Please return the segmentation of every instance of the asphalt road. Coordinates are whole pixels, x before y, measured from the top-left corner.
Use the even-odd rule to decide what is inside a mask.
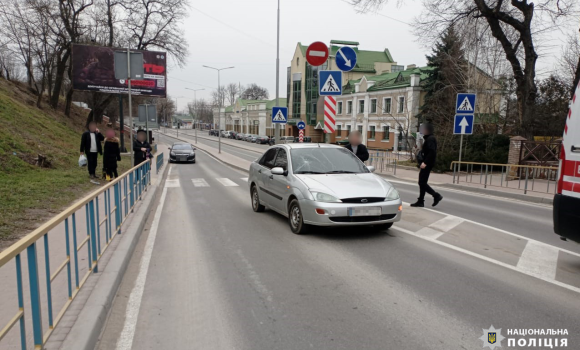
[[[561,248],[580,253],[580,244],[562,241],[553,231],[552,206],[538,204],[462,191],[441,188],[437,189],[444,197],[444,201],[434,210],[453,215],[527,237]],[[411,203],[416,201],[419,189],[417,184],[393,179],[403,201]],[[222,150],[247,160],[253,160],[259,157],[259,153],[222,144]],[[217,139],[210,138],[210,140],[198,138],[198,141],[216,148]],[[432,202],[428,197],[425,205],[430,206]],[[257,145],[265,150],[269,147],[265,145]],[[236,141],[243,145],[248,143],[241,141]]]
[[[577,293],[398,231],[395,226],[385,234],[363,229],[323,229],[306,236],[292,235],[284,218],[270,211],[255,214],[251,209],[249,193],[243,174],[227,167],[199,151],[197,164],[173,164],[159,209],[152,211],[153,222],[143,234],[117,295],[98,349],[349,349],[482,349],[482,328],[502,328],[505,337],[507,329],[567,329],[569,348],[578,348],[580,337],[577,326],[580,322],[580,306]]]

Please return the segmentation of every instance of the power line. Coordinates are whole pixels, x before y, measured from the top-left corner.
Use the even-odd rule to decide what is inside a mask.
[[[211,89],[217,90],[217,88],[197,83],[196,83],[189,81],[177,78],[170,76],[168,76],[168,78],[183,82],[187,83],[204,87]]]

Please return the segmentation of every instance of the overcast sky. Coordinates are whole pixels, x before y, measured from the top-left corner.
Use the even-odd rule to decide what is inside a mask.
[[[184,22],[185,36],[188,41],[190,54],[185,67],[170,66],[168,72],[169,97],[178,99],[178,106],[181,110],[193,97],[193,92],[184,88],[207,90],[197,92],[197,98],[210,98],[211,89],[217,87],[217,72],[201,66],[206,65],[220,68],[235,65],[234,69],[221,71],[221,84],[235,83],[247,84],[255,83],[268,89],[271,98],[275,98],[276,56],[276,0],[212,0],[208,1],[190,1],[189,18]],[[421,11],[420,1],[407,1],[405,5],[398,7],[394,4],[386,6],[377,13],[360,14],[345,0],[281,0],[280,75],[280,97],[286,97],[286,69],[290,64],[297,42],[307,45],[315,41],[329,42],[333,39],[338,40],[359,41],[359,49],[380,51],[388,48],[396,62],[401,65],[416,64],[421,66],[426,64],[425,54],[431,51],[429,47],[423,47],[412,33],[412,21]],[[554,48],[551,56],[545,58],[539,63],[540,69],[552,69],[560,48]],[[555,41],[561,40],[556,36]]]

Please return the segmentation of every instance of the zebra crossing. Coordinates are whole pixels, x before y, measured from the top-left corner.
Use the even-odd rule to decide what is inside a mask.
[[[191,181],[194,187],[199,188],[205,188],[214,186],[235,187],[241,187],[240,183],[228,178],[207,178],[209,179],[201,178],[192,178]],[[181,183],[179,179],[168,179],[165,184],[165,188],[177,188],[181,187]],[[238,179],[243,183],[247,183],[248,179],[247,177]]]

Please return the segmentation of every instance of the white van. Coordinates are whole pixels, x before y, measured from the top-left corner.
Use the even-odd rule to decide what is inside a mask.
[[[580,83],[575,92],[568,115],[562,143],[558,176],[557,194],[555,195],[553,207],[554,230],[556,234],[560,236],[564,239],[569,239],[580,243]]]

